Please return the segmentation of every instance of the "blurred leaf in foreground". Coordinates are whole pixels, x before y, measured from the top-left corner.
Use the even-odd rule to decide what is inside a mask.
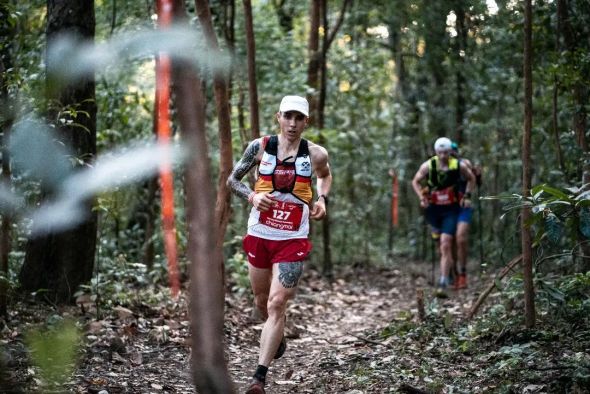
[[[38,209],[30,213],[33,224],[31,231],[34,235],[41,235],[50,231],[65,230],[82,222],[85,218],[85,211],[82,205],[97,194],[132,184],[157,174],[160,166],[168,164],[175,165],[182,163],[185,156],[182,149],[178,147],[165,148],[154,144],[124,150],[120,152],[110,153],[100,157],[93,166],[82,169],[62,180],[58,192],[53,200],[45,203]]]
[[[55,190],[64,178],[71,173],[72,167],[68,160],[69,153],[65,147],[59,143],[58,139],[46,125],[40,121],[35,119],[26,119],[16,124],[10,138],[9,147],[10,152],[13,162],[15,173],[18,172],[26,176],[31,177],[40,181],[43,188],[51,190]]]
[[[26,337],[26,341],[31,351],[31,357],[34,365],[38,367],[40,375],[46,385],[59,389],[68,379],[75,366],[76,356],[76,351],[79,340],[79,333],[73,321],[67,321],[58,322],[58,323],[45,331],[39,330],[34,330],[28,333]]]

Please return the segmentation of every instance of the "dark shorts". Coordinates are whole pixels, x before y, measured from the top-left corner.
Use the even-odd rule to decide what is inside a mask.
[[[463,206],[460,210],[458,218],[458,222],[464,222],[470,225],[472,217],[473,209],[472,207],[468,207],[463,208]]]
[[[454,204],[450,205],[429,205],[426,209],[425,213],[427,221],[431,225],[433,233],[439,233],[448,234],[454,236],[456,231],[457,221],[460,208],[458,204]]]
[[[298,262],[306,259],[312,248],[312,243],[307,239],[303,238],[299,239],[281,240],[269,240],[249,235],[246,235],[243,240],[243,248],[248,258],[249,263],[256,268],[267,269],[271,269],[273,263],[294,262]]]

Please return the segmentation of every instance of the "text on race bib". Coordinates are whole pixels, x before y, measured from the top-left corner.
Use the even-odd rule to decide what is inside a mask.
[[[270,209],[264,212],[261,212],[259,222],[265,225],[276,229],[290,231],[297,231],[300,226],[303,213],[303,204],[298,203],[284,202],[280,201]]]

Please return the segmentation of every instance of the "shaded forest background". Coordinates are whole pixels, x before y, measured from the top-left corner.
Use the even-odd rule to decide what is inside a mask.
[[[535,280],[539,298],[547,305],[570,306],[578,312],[588,311],[590,211],[587,185],[590,180],[587,119],[590,78],[590,3],[582,0],[535,1],[532,10],[533,122],[531,148],[532,194],[522,195],[523,72],[524,8],[523,2],[482,0],[404,1],[245,1],[185,2],[182,18],[213,50],[194,45],[194,60],[200,73],[199,85],[204,95],[200,120],[205,126],[208,150],[197,152],[211,159],[211,179],[199,181],[222,185],[228,159],[234,162],[250,139],[278,131],[273,117],[283,94],[307,95],[312,105],[312,124],[304,136],[328,148],[334,180],[327,224],[313,225],[314,250],[309,264],[329,277],[338,269],[353,266],[397,267],[409,260],[429,264],[434,251],[410,181],[418,166],[432,154],[432,143],[438,136],[448,136],[459,143],[461,154],[483,168],[483,184],[478,188],[472,235],[470,271],[491,273],[521,253],[519,213],[522,206],[532,209]],[[155,139],[155,52],[165,49],[178,56],[190,43],[173,34],[156,39],[157,11],[154,2],[81,1],[81,5],[91,11],[95,29],[84,34],[103,46],[86,57],[83,44],[69,41],[58,58],[47,58],[53,11],[60,1],[0,1],[2,78],[2,270],[0,294],[4,314],[22,295],[19,288],[53,302],[89,294],[108,307],[131,302],[134,287],[168,283],[157,180],[130,163],[141,163],[136,150]],[[82,205],[90,211],[92,225],[77,223],[71,205],[61,206],[47,222],[56,227],[61,213],[74,228],[69,234],[47,231],[40,246],[33,208],[61,201],[62,181],[77,170],[92,167],[95,160],[116,153],[123,168],[130,168],[129,178],[96,186],[92,196],[81,193]],[[241,238],[247,222],[246,202],[233,198],[226,214],[218,213],[225,279],[231,291],[244,291],[246,287]],[[182,281],[188,281],[189,222],[188,185],[191,159],[177,165],[175,175],[176,238]],[[52,288],[60,279],[42,281],[52,268],[45,264],[47,245],[84,254],[86,271],[76,277],[81,287]],[[95,99],[64,102],[64,96],[56,96],[61,77],[76,73],[67,61],[99,65],[88,84],[94,84]],[[178,76],[173,84],[171,125],[178,145],[186,145],[181,132],[183,96]],[[392,173],[399,182],[399,224],[392,226]],[[250,6],[255,44],[255,63],[248,50],[246,13]],[[53,140],[18,130],[45,130],[43,124],[63,133]],[[217,186],[218,209],[228,191]],[[52,66],[65,72],[54,75],[46,71]],[[80,258],[71,253],[63,259]],[[83,85],[78,78],[71,86]],[[95,141],[83,141],[87,134]]]

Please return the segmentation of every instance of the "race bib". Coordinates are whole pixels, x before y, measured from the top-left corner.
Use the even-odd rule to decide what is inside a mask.
[[[445,188],[447,189],[433,191],[431,194],[431,202],[436,205],[448,205],[456,202],[455,194],[452,188]]]
[[[270,209],[264,212],[260,212],[260,217],[259,221],[260,223],[275,229],[290,231],[295,231],[299,230],[302,218],[304,208],[303,204],[279,201],[276,206],[274,206]]]

